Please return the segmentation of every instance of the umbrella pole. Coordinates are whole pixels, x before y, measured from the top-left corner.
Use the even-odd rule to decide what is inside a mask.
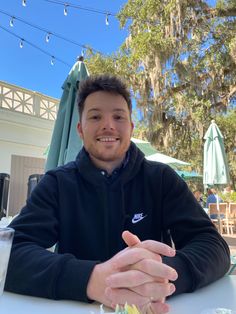
[[[219,229],[221,235],[223,232],[222,223],[220,214],[219,203],[219,197],[217,193],[216,195],[216,200],[218,215],[217,213],[218,219]]]

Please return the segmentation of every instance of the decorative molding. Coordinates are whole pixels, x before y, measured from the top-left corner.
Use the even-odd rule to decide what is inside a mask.
[[[29,90],[15,85],[0,81],[0,108],[16,112],[19,112],[28,115],[34,116],[42,119],[54,121],[56,118],[59,101],[58,99],[47,96],[40,93]]]

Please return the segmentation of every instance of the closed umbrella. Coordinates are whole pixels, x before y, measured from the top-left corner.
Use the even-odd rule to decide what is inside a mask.
[[[227,159],[224,146],[223,137],[221,132],[216,124],[214,120],[212,120],[211,124],[208,129],[204,137],[205,141],[204,148],[204,159],[203,180],[203,184],[206,186],[225,185],[229,183],[230,179],[228,166]]]
[[[89,73],[84,63],[81,56],[74,65],[70,71],[62,87],[63,93],[61,98],[53,132],[49,150],[45,169],[46,171],[54,168],[58,166],[63,165],[70,161],[75,160],[76,156],[81,148],[82,146],[82,142],[77,133],[77,125],[79,117],[76,102],[76,96],[79,85],[79,81],[80,82],[88,77]]]
[[[223,136],[221,132],[216,124],[214,120],[212,120],[210,125],[204,137],[205,141],[204,148],[204,156],[203,179],[203,184],[206,186],[220,186],[228,184],[230,180],[229,171],[223,140]],[[218,216],[220,231],[222,233],[222,228],[220,216],[219,214]],[[219,198],[216,194],[217,208],[219,212]]]

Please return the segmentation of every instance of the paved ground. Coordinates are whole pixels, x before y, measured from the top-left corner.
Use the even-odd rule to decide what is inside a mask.
[[[228,243],[231,253],[232,254],[236,255],[236,234],[229,236],[223,236],[227,243]],[[236,268],[233,273],[233,275],[236,275]]]

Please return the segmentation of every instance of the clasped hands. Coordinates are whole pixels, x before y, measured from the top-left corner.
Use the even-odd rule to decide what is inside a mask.
[[[129,304],[134,304],[142,310],[147,309],[151,312],[157,314],[167,313],[169,310],[169,305],[165,303],[165,298],[174,293],[175,289],[174,284],[168,281],[175,281],[178,276],[175,270],[162,262],[161,255],[172,257],[175,255],[175,250],[163,243],[151,240],[147,240],[142,242],[133,234],[128,231],[124,231],[122,237],[128,247],[118,253],[106,262],[96,265],[90,277],[87,288],[87,294],[88,298],[96,301],[110,307],[114,308],[116,304],[123,305],[127,302]]]

